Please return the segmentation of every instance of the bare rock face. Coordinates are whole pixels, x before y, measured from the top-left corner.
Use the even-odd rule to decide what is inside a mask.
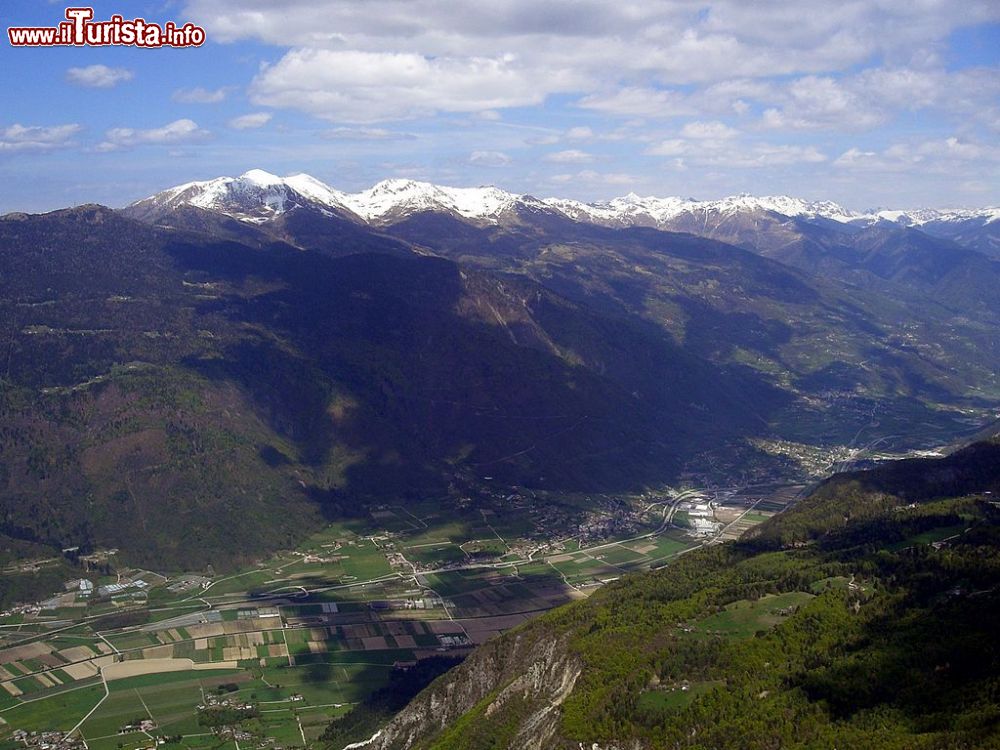
[[[545,750],[552,747],[559,720],[559,707],[571,692],[583,666],[579,658],[569,651],[566,636],[555,640],[546,637],[542,629],[527,629],[493,641],[479,649],[465,662],[431,685],[364,747],[374,750],[405,750],[418,747],[451,726],[469,711],[476,710],[485,720],[499,719],[515,706],[519,716],[517,733],[507,746],[521,750]]]

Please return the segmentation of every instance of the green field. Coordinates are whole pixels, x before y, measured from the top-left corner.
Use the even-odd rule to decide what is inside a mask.
[[[72,728],[90,709],[94,707],[105,693],[103,686],[97,684],[80,689],[49,695],[44,698],[23,703],[13,708],[0,712],[0,716],[7,722],[8,728],[17,728],[31,731],[54,730],[67,730]]]
[[[206,730],[198,725],[195,706],[202,701],[204,692],[210,691],[222,682],[247,677],[244,673],[218,670],[196,672],[178,672],[138,676],[109,683],[110,695],[79,730],[92,748],[117,747],[116,740],[119,727],[136,719],[151,717],[156,722],[161,733],[171,735],[198,734]]]
[[[706,693],[715,687],[723,685],[722,681],[696,681],[680,686],[676,686],[644,692],[639,697],[637,703],[637,710],[643,714],[652,717],[665,712],[676,711],[684,708],[692,703],[694,699]]]
[[[739,639],[752,637],[759,631],[768,630],[781,622],[788,617],[790,612],[812,599],[814,594],[802,592],[791,592],[777,595],[767,595],[756,600],[740,600],[726,606],[723,611],[694,623],[695,633],[712,634]]]
[[[945,540],[963,533],[969,527],[964,523],[939,527],[915,535],[893,545],[889,548],[896,551],[918,545],[926,545]]]

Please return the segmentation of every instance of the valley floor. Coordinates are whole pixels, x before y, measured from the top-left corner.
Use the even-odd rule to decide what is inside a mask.
[[[667,490],[640,496],[550,496],[526,490],[495,489],[446,511],[439,501],[374,507],[366,518],[333,524],[297,548],[228,575],[165,574],[117,567],[112,550],[84,561],[80,579],[45,601],[11,608],[0,620],[0,747],[42,746],[132,750],[161,737],[186,748],[236,746],[240,740],[285,747],[308,744],[320,735],[328,722],[386,682],[392,670],[431,656],[459,655],[538,614],[578,598],[627,573],[659,567],[681,553],[739,535],[797,500],[805,486],[778,484],[754,487]],[[17,564],[17,574],[60,562],[56,558]],[[110,565],[117,571],[109,577],[95,572]],[[206,705],[209,698],[223,704],[221,708]]]

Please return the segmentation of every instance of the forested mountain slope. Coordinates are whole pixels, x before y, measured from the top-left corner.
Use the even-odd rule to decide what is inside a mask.
[[[767,522],[751,538],[694,551],[660,571],[630,577],[490,642],[421,693],[365,747],[390,749],[573,748],[986,748],[1000,746],[1000,564],[1000,441],[974,444],[945,458],[901,461],[870,471],[834,476],[794,509]],[[328,747],[343,747],[351,717],[328,729]]]

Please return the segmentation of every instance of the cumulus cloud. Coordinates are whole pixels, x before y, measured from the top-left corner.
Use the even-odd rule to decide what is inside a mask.
[[[884,124],[897,110],[932,106],[955,112],[955,91],[974,88],[972,77],[945,71],[938,58],[941,45],[961,26],[1000,20],[1000,5],[990,0],[968,0],[957,14],[952,4],[936,0],[860,0],[831,7],[824,0],[804,0],[794,3],[748,3],[743,0],[717,0],[701,5],[684,0],[642,1],[552,0],[541,7],[533,0],[504,0],[463,13],[435,0],[379,0],[377,8],[350,0],[291,0],[277,5],[260,0],[187,0],[186,11],[220,41],[251,39],[291,49],[256,76],[249,93],[257,105],[294,108],[329,120],[366,123],[460,111],[491,119],[504,108],[536,105],[555,94],[575,95],[580,108],[611,115],[642,118],[753,116],[759,129],[797,131],[842,128],[862,130]],[[982,105],[992,114],[978,116],[1000,124],[1000,111]],[[996,80],[996,71],[985,71],[979,78]],[[836,76],[831,71],[862,71]]]
[[[193,87],[195,88],[179,89],[175,90],[172,95],[173,100],[180,103],[193,104],[212,104],[224,101],[227,96],[229,91],[229,87],[223,87],[215,89],[206,89],[202,87]]]
[[[618,90],[591,94],[584,97],[577,103],[580,107],[606,113],[624,116],[655,117],[663,118],[698,114],[699,110],[686,95],[672,90],[662,90],[645,87],[633,87],[627,86]]]
[[[452,5],[431,0],[381,0],[376,8],[349,0],[290,0],[280,5],[257,0],[188,0],[186,11],[220,41],[255,39],[285,47],[369,51],[394,50],[434,58],[515,55],[538,73],[563,67],[584,71],[596,78],[606,78],[609,70],[651,74],[664,83],[684,83],[769,74],[817,73],[865,63],[874,58],[912,58],[918,50],[930,49],[958,26],[1000,19],[1000,11],[992,0],[967,0],[958,14],[951,3],[898,0],[843,3],[834,8],[821,0],[802,0],[796,3],[747,3],[743,0],[718,0],[706,5],[682,0],[605,2],[601,0],[553,0],[541,6],[533,0],[509,0],[475,7],[475,12],[456,12]]]
[[[740,132],[718,121],[704,122],[696,121],[685,124],[681,131],[681,135],[686,138],[701,139],[727,140],[738,136]]]
[[[469,163],[480,166],[493,167],[501,167],[506,166],[511,163],[511,158],[503,152],[486,150],[478,150],[471,153],[469,157]]]
[[[83,67],[70,67],[66,73],[66,80],[75,85],[94,88],[110,88],[134,78],[134,72],[125,68],[113,68],[100,64]]]
[[[276,63],[263,69],[251,83],[250,98],[255,104],[296,109],[327,119],[346,122],[364,123],[433,114],[439,112],[476,112],[507,107],[540,104],[549,86],[558,86],[557,73],[543,85],[509,57],[427,58],[413,53],[396,53],[303,49],[290,52]]]
[[[193,121],[189,119],[179,119],[161,127],[149,129],[115,128],[106,131],[104,141],[97,146],[98,151],[111,151],[139,145],[184,143],[202,140],[209,135],[208,131],[202,129]]]
[[[780,107],[767,109],[764,113],[763,124],[765,128],[792,129],[805,129],[829,127],[840,129],[865,129],[873,127],[884,121],[885,115],[882,108],[867,101],[855,91],[832,78],[810,76],[792,82],[782,94],[783,103]]]
[[[262,127],[268,123],[273,117],[272,113],[263,112],[251,113],[233,118],[228,123],[229,127],[239,130],[254,129]]]
[[[14,124],[0,130],[0,152],[45,151],[63,148],[73,145],[72,138],[82,130],[81,126],[77,124],[68,124],[52,126],[24,126],[20,124]]]

